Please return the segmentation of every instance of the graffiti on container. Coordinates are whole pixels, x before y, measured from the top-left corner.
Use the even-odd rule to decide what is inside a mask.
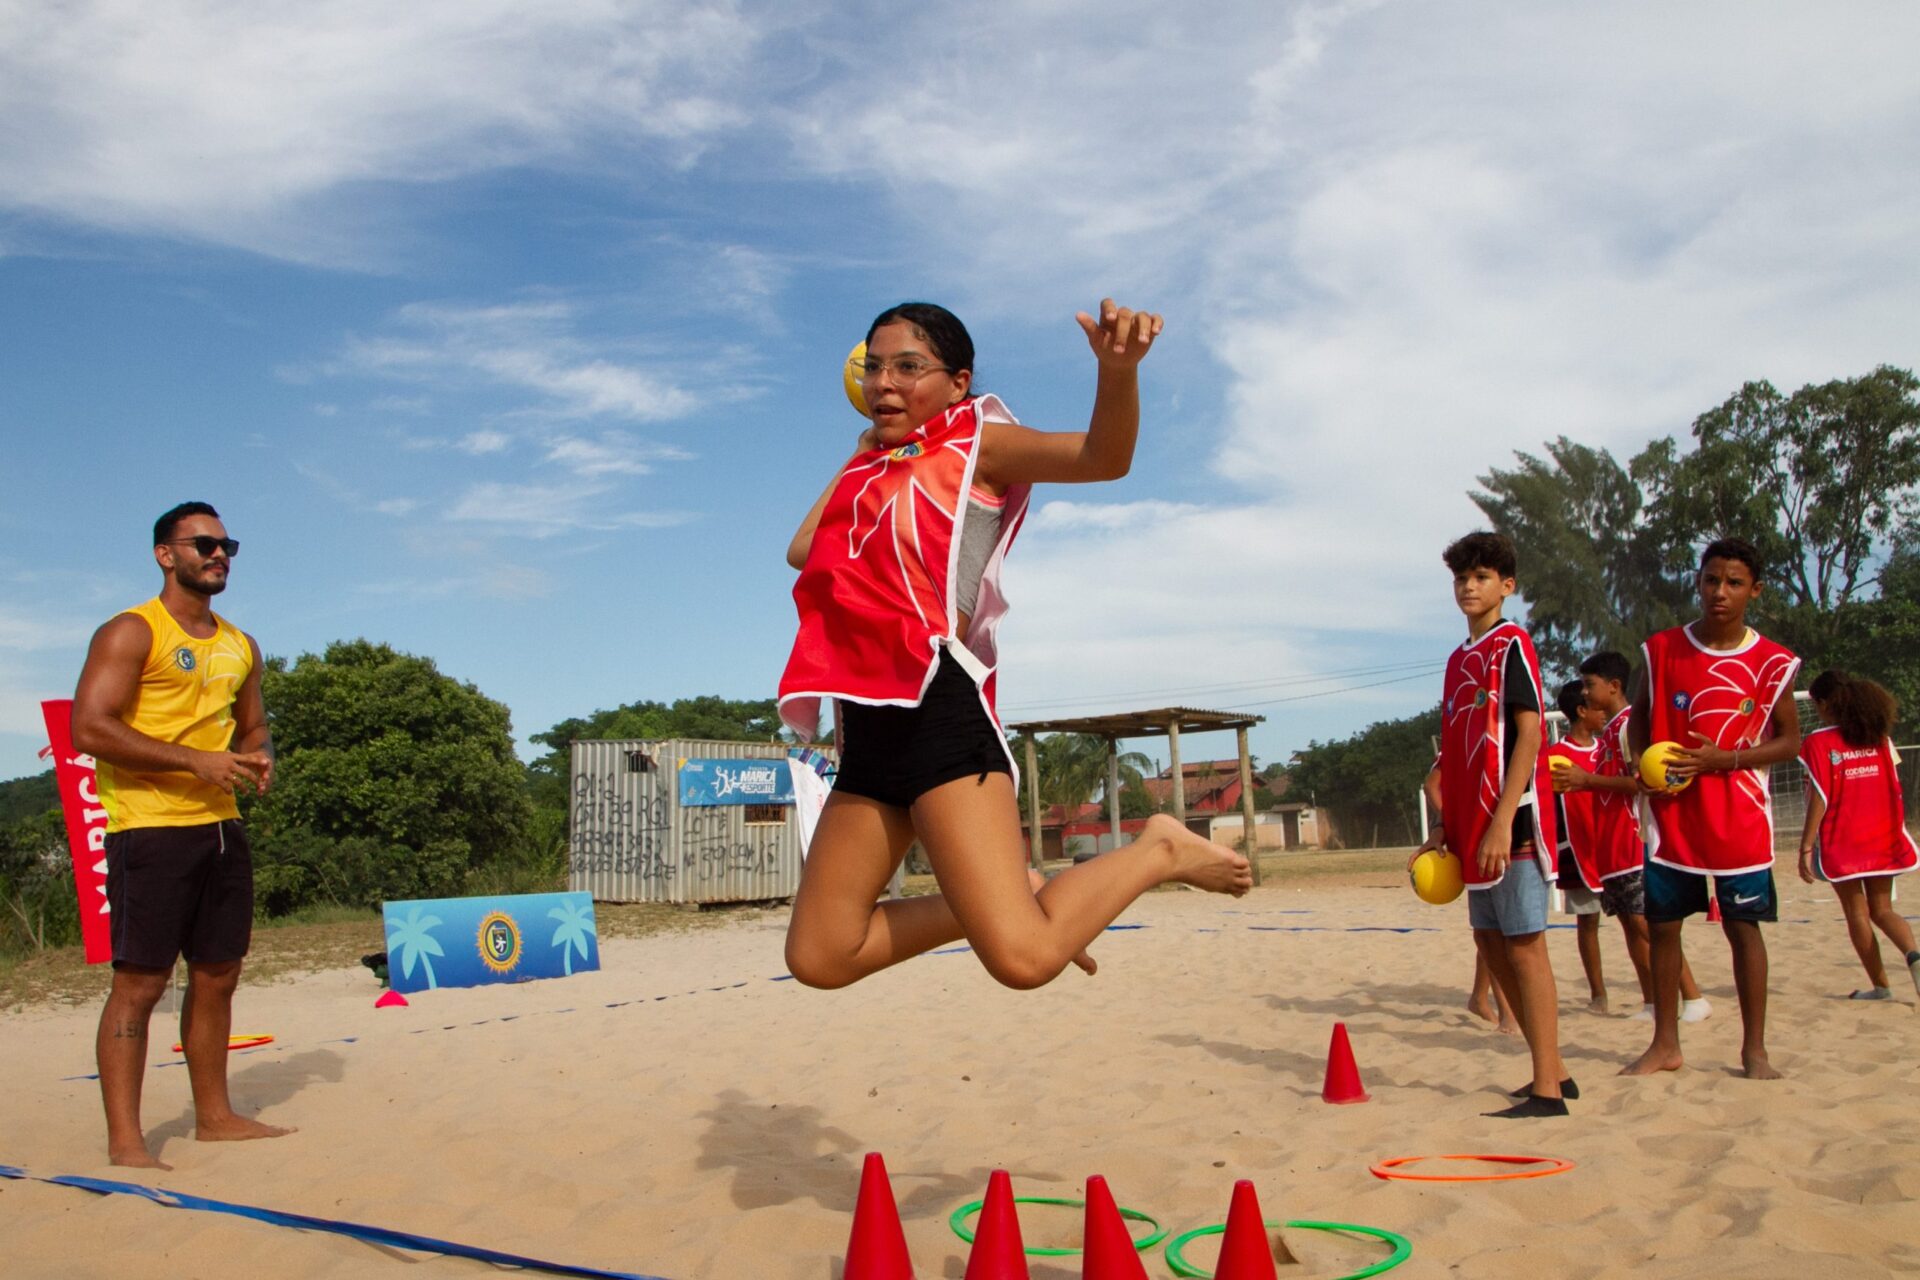
[[[675,871],[668,854],[666,797],[653,790],[636,797],[622,796],[613,771],[598,776],[584,770],[573,775],[570,853],[571,870],[578,875],[607,874],[636,877],[657,884],[671,880]]]
[[[774,839],[749,839],[734,834],[738,815],[723,809],[688,811],[681,864],[697,882],[707,882],[737,875],[761,875],[777,867],[778,846]]]

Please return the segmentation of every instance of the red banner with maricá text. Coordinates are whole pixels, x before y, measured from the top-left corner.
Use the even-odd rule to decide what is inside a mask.
[[[111,942],[104,845],[108,815],[98,796],[95,759],[74,749],[71,736],[71,700],[51,700],[41,703],[55,768],[55,779],[68,834],[78,901],[85,961],[90,965],[111,960]]]

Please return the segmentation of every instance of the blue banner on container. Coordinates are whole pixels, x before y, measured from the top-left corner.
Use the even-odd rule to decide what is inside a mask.
[[[463,987],[561,977],[601,967],[592,899],[587,892],[383,902],[390,987],[401,994],[442,987]]]
[[[792,804],[794,799],[790,772],[786,758],[761,759],[688,759],[680,762],[678,773],[679,804],[685,807],[761,804]]]

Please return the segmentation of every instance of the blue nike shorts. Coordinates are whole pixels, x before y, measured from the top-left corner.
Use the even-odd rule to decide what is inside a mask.
[[[1645,915],[1650,923],[1674,922],[1708,910],[1708,875],[1680,870],[1649,859],[1645,868]],[[1778,921],[1778,900],[1771,867],[1743,873],[1712,876],[1713,890],[1723,919],[1761,923]]]

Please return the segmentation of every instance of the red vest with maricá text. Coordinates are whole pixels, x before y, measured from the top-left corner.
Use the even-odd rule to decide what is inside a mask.
[[[1467,888],[1486,888],[1499,881],[1483,877],[1478,868],[1478,849],[1506,783],[1506,727],[1503,699],[1509,651],[1517,645],[1523,655],[1537,706],[1544,706],[1538,660],[1529,636],[1518,624],[1503,620],[1477,639],[1466,641],[1448,657],[1444,679],[1441,762],[1442,816],[1448,848],[1460,858]],[[1539,869],[1548,880],[1555,879],[1554,854],[1558,840],[1552,805],[1541,798],[1552,796],[1545,749],[1537,754],[1531,778],[1519,808],[1533,811]]]

